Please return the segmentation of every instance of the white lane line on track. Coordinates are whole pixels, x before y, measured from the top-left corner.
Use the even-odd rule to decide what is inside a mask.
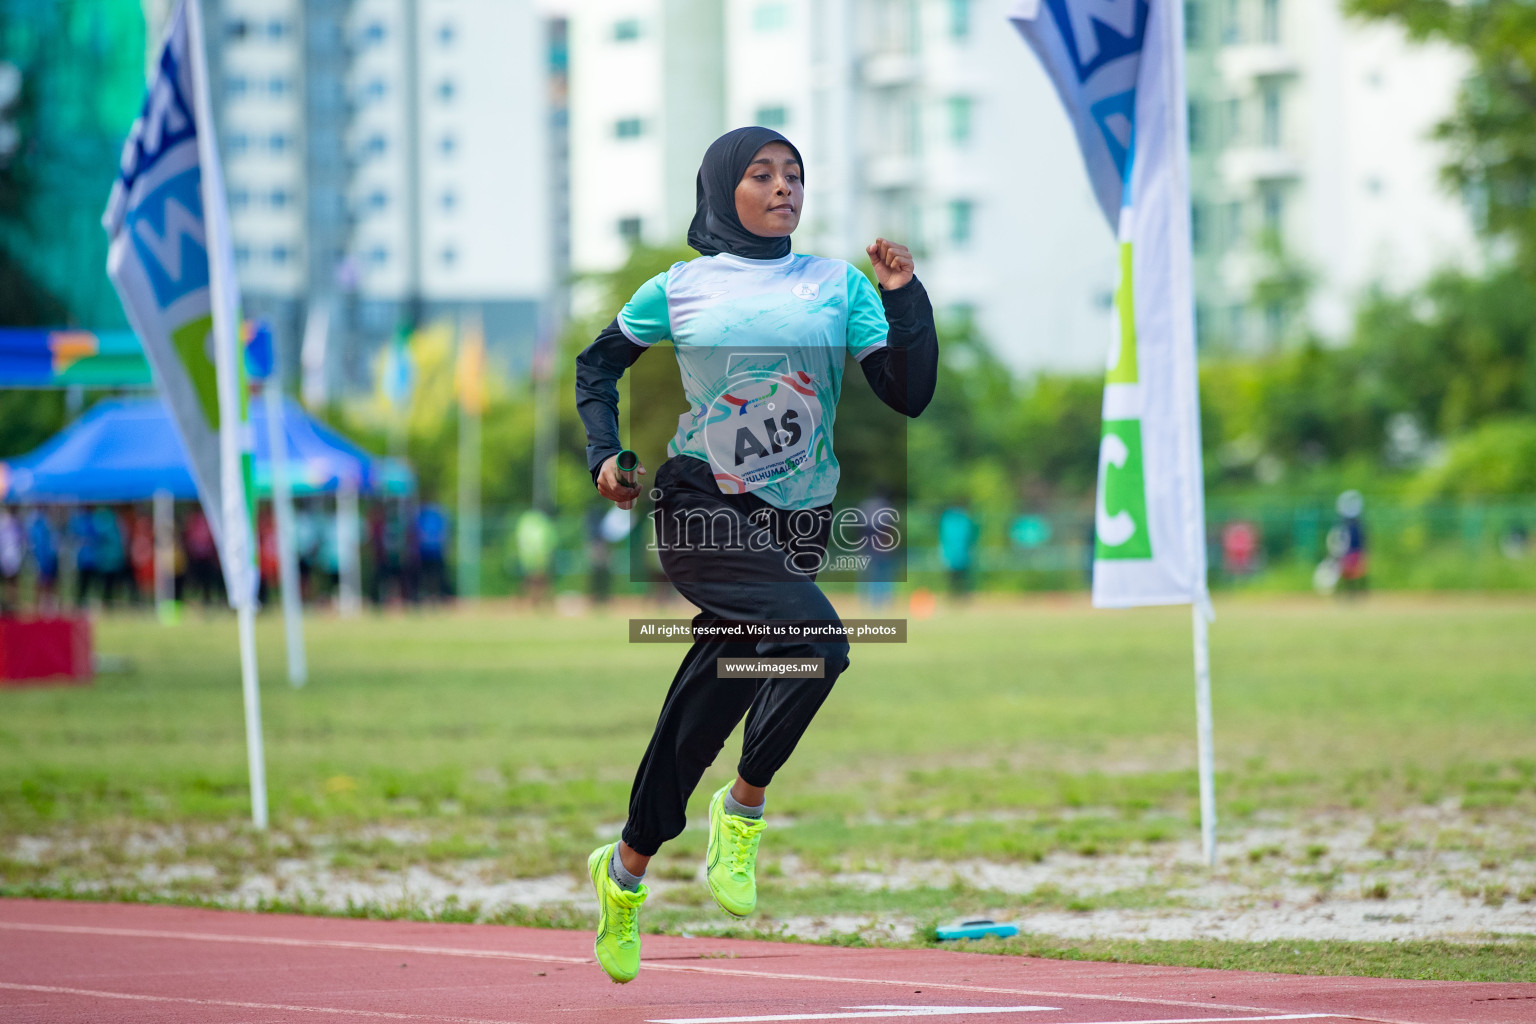
[[[396,1012],[299,1005],[126,993],[67,987],[0,982],[0,989],[49,994],[75,995],[120,1000],[283,1011],[356,1016],[381,1019],[444,1022],[455,1024],[522,1024],[522,1022],[496,1021],[484,1018],[449,1017],[438,1014],[426,1015]]]
[[[1038,1006],[1032,1005],[980,1007],[940,1006],[910,1006],[890,1004],[844,1007],[843,1011],[863,1011],[696,1018],[682,1018],[650,1020],[646,1024],[750,1024],[756,1022],[810,1021],[859,1018],[881,1018],[885,1019],[1049,1011],[1058,1011],[1059,1007]]]
[[[698,964],[641,961],[647,972],[699,973],[722,976],[785,981],[889,986],[1052,999],[1078,999],[1264,1013],[1275,1013],[1277,1008],[1162,998],[1032,989],[922,980],[842,976],[755,970]],[[85,926],[54,925],[0,921],[0,929],[83,935],[263,945],[303,948],[330,948],[568,964],[591,964],[592,958],[515,952],[322,939],[296,939],[280,937]],[[1381,1020],[1354,1014],[1334,1014],[1360,1020]]]
[[[1059,1008],[1039,1006],[985,1007],[876,1005],[843,1008],[847,1010],[876,1012],[833,1012],[825,1013],[666,1019],[650,1020],[646,1024],[747,1024],[754,1022],[812,1021],[856,1018],[901,1018],[1009,1013],[1054,1010]],[[1217,1024],[1221,1022],[1235,1022],[1310,1019],[1337,1016],[1329,1014],[1283,1014],[1262,1016],[1185,1018],[1156,1020],[1091,1022],[1091,1024]]]

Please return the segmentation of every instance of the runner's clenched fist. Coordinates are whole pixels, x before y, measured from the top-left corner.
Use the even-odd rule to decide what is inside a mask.
[[[877,280],[883,290],[892,291],[902,287],[912,280],[916,266],[910,250],[906,246],[891,242],[883,238],[877,238],[875,242],[866,248],[866,253],[870,257]]]

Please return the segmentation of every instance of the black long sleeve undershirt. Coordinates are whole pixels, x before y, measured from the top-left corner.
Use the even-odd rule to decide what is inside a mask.
[[[587,435],[587,457],[594,484],[604,462],[623,449],[619,436],[617,380],[646,351],[646,347],[635,344],[624,335],[615,318],[576,359],[576,408]]]
[[[859,364],[873,391],[887,406],[911,418],[920,415],[932,399],[937,381],[938,345],[932,305],[921,282],[915,278],[898,290],[880,292],[888,327],[887,344],[866,356]],[[604,462],[623,448],[619,436],[617,380],[647,350],[624,335],[615,318],[576,359],[576,408],[586,430],[588,466],[595,483]]]
[[[930,300],[920,281],[915,277],[907,284],[897,290],[880,292],[888,327],[888,344],[865,357],[859,364],[873,391],[890,408],[909,417],[918,417],[933,398],[937,380],[938,346],[934,316]]]

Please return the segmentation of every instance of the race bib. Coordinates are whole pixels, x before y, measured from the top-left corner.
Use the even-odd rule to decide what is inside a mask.
[[[812,385],[814,378],[802,371],[749,371],[732,376],[719,396],[704,412],[703,446],[721,493],[746,493],[810,470],[825,458],[826,448],[822,427],[822,405]]]

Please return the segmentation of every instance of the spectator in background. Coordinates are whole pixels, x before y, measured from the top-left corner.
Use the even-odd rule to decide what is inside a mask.
[[[92,517],[92,526],[95,542],[96,571],[101,584],[101,599],[104,606],[111,603],[121,587],[125,593],[131,588],[131,580],[126,543],[118,516],[111,508],[101,506],[96,509]]]
[[[530,596],[536,605],[547,604],[550,596],[551,572],[556,540],[554,525],[546,514],[535,508],[530,508],[519,517],[515,530],[515,540],[518,562]]]
[[[151,604],[155,598],[155,543],[153,519],[150,515],[138,514],[132,517],[129,532],[129,558],[134,582],[139,600]]]
[[[222,595],[222,573],[219,565],[217,548],[211,528],[200,505],[195,505],[189,512],[185,520],[182,545],[187,559],[187,587],[198,590],[201,603],[206,607]]]
[[[264,509],[258,518],[258,561],[259,577],[258,600],[260,604],[265,605],[269,603],[279,584],[280,570],[279,550],[274,517],[270,509]]]
[[[401,593],[404,600],[412,605],[419,605],[421,598],[421,548],[419,520],[413,501],[401,501],[395,521],[398,525],[398,534],[400,539],[399,560],[399,569]]]
[[[92,516],[89,509],[81,506],[72,510],[67,519],[64,544],[66,557],[72,560],[74,569],[74,603],[76,607],[83,607],[88,591],[94,588],[97,576],[97,560]]]
[[[1259,534],[1256,524],[1246,521],[1236,521],[1225,524],[1221,531],[1221,541],[1223,568],[1230,579],[1235,581],[1249,576],[1258,568]]]
[[[1364,501],[1359,491],[1351,489],[1342,493],[1337,500],[1336,509],[1341,521],[1333,528],[1343,537],[1339,547],[1341,551],[1339,570],[1339,590],[1344,593],[1356,595],[1363,594],[1367,587],[1368,561],[1366,551],[1366,538],[1362,520]]]
[[[948,573],[951,596],[963,599],[969,595],[972,585],[973,556],[979,530],[971,514],[962,506],[950,506],[941,515],[939,525],[939,546],[941,559]]]
[[[310,505],[296,506],[294,520],[294,542],[300,580],[300,593],[306,601],[314,599],[317,585],[315,577],[323,528],[319,513]]]
[[[371,571],[368,576],[369,582],[367,589],[370,602],[377,607],[384,605],[389,575],[389,559],[386,514],[383,501],[371,503],[367,516],[367,547],[371,564]]]
[[[0,611],[15,612],[19,607],[19,582],[25,556],[25,536],[20,521],[8,508],[0,508]]]
[[[430,601],[446,598],[449,594],[445,557],[448,538],[448,524],[446,516],[440,507],[432,503],[426,503],[420,506],[416,516],[416,529],[420,553],[420,587],[425,598]]]
[[[897,562],[887,531],[898,525],[889,495],[878,491],[858,505],[861,514],[860,527],[861,547],[857,553],[869,557],[861,576],[859,591],[872,610],[883,610],[890,602],[893,596]]]
[[[56,609],[56,590],[59,566],[58,552],[54,529],[41,509],[33,509],[28,515],[26,532],[28,552],[33,563],[36,576],[35,601],[39,612],[50,613]]]

